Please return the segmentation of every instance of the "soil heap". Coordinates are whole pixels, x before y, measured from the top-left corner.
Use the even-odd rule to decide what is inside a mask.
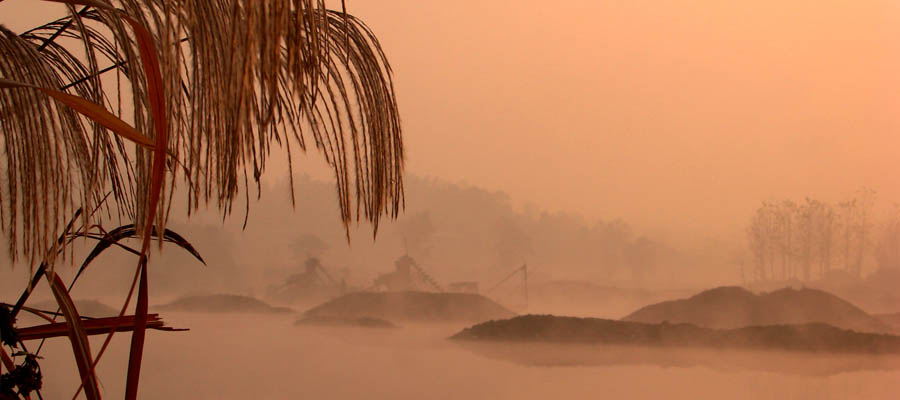
[[[215,294],[213,295],[200,295],[181,297],[170,303],[158,306],[159,309],[166,310],[196,312],[228,312],[251,313],[290,313],[294,311],[284,307],[275,307],[252,297],[238,295],[224,294]]]
[[[527,315],[505,320],[485,322],[463,330],[451,338],[458,340],[568,343],[690,347],[735,348],[845,353],[900,353],[900,337],[891,335],[855,332],[820,323],[788,325],[755,326],[733,329],[718,329],[704,328],[689,324],[677,324],[663,323],[653,324],[592,318],[565,317],[549,315]]]
[[[688,323],[707,328],[729,329],[751,326],[821,323],[844,329],[862,332],[889,333],[893,332],[891,326],[838,297],[824,291],[806,288],[797,290],[788,288],[758,295],[739,287],[721,287],[708,290],[686,299],[663,302],[644,307],[623,318],[624,321],[651,323]]]
[[[332,317],[353,318],[366,317],[383,319],[392,321],[429,322],[480,322],[495,319],[509,318],[515,314],[484,296],[468,293],[440,293],[409,291],[400,292],[357,292],[348,294],[332,300],[306,311],[305,316],[310,317],[328,316]]]

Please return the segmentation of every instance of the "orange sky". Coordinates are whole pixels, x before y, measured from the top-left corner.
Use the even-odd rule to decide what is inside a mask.
[[[644,230],[710,232],[739,229],[762,200],[811,197],[835,201],[864,185],[876,190],[881,203],[900,202],[900,138],[900,3],[893,1],[748,1],[739,3],[714,0],[647,1],[643,0],[495,1],[347,0],[349,10],[367,22],[379,36],[394,67],[408,156],[408,171],[508,192],[519,205],[533,203],[539,208],[577,212],[593,218],[621,217]],[[10,21],[6,13],[32,1],[8,0],[0,8],[0,20],[15,30],[23,19]],[[327,170],[319,163],[300,163],[315,176],[327,177]]]
[[[554,209],[570,210],[594,217],[620,216],[639,225],[674,229],[701,224],[717,229],[742,223],[761,200],[809,196],[836,201],[864,185],[876,189],[882,202],[900,201],[900,138],[900,3],[893,1],[770,1],[725,2],[712,0],[676,1],[451,1],[385,0],[349,2],[352,12],[366,20],[379,35],[395,68],[409,155],[409,170],[508,191],[515,199]]]

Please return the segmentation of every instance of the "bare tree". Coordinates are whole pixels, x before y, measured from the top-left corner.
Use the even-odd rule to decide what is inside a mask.
[[[828,204],[816,201],[816,205],[817,215],[815,227],[817,233],[815,243],[819,262],[820,278],[824,278],[832,267],[833,253],[835,237],[835,212],[833,207]]]
[[[797,207],[793,201],[786,200],[774,206],[776,244],[781,260],[781,279],[785,280],[793,278],[794,240],[794,213]]]
[[[797,241],[798,255],[800,259],[800,265],[802,272],[802,279],[808,282],[811,278],[811,272],[814,253],[814,237],[816,226],[816,219],[818,215],[818,203],[810,198],[806,198],[804,203],[795,209],[797,226]]]
[[[884,224],[884,225],[875,246],[875,255],[879,269],[900,269],[900,205],[895,205],[893,213]]]
[[[861,277],[862,265],[864,261],[866,252],[869,246],[871,232],[871,209],[874,203],[875,192],[869,189],[863,188],[856,192],[854,197],[838,204],[839,234],[841,239],[842,263],[844,270],[849,274],[857,278]]]
[[[754,270],[754,278],[757,280],[766,280],[774,278],[774,267],[777,247],[775,238],[776,232],[776,219],[777,217],[775,207],[769,203],[763,203],[763,205],[757,209],[753,216],[747,231],[749,247],[753,255],[754,263],[756,267]]]
[[[872,248],[873,234],[872,208],[874,204],[875,192],[864,188],[856,192],[854,197],[840,203],[836,207],[818,200],[808,198],[800,205],[788,200],[775,203],[765,202],[756,210],[747,229],[747,242],[755,264],[754,279],[801,279],[807,281],[817,277],[824,278],[830,275],[835,265],[851,276],[861,279],[863,267]]]
[[[871,241],[871,232],[872,228],[871,215],[871,210],[874,204],[875,196],[875,191],[867,188],[862,188],[857,193],[858,203],[857,212],[856,239],[857,245],[855,257],[853,265],[852,274],[859,278],[862,278],[862,266]]]

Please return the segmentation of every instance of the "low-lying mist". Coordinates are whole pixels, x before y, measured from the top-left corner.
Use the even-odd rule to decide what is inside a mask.
[[[783,398],[787,399],[888,398],[900,388],[897,356],[740,349],[536,343],[458,342],[447,338],[480,321],[446,317],[451,314],[489,315],[465,308],[477,303],[505,311],[488,318],[507,318],[512,313],[618,319],[657,303],[695,298],[715,286],[744,284],[752,293],[734,289],[710,291],[741,296],[712,296],[707,308],[747,323],[788,324],[803,322],[828,322],[847,330],[858,325],[802,318],[830,312],[815,302],[791,309],[794,320],[755,318],[771,308],[746,306],[755,298],[819,292],[779,288],[818,284],[794,279],[743,282],[739,250],[745,243],[726,240],[672,241],[635,231],[626,221],[615,219],[591,221],[576,215],[515,208],[504,193],[414,176],[407,179],[407,211],[394,222],[382,224],[375,240],[369,227],[351,226],[349,243],[335,210],[331,183],[302,178],[296,181],[297,203],[292,212],[283,186],[263,187],[269,193],[251,207],[248,227],[243,231],[238,217],[222,222],[219,215],[202,212],[187,222],[174,219],[168,227],[190,241],[207,262],[205,266],[174,245],[154,254],[150,268],[151,312],[158,312],[171,327],[191,329],[185,332],[149,331],[141,384],[143,398],[326,398],[335,399],[474,398],[509,399],[552,398]],[[71,295],[98,310],[118,311],[134,272],[132,255],[113,249],[101,255],[79,280]],[[860,279],[824,286],[839,299],[829,303],[862,319],[881,317],[890,332],[900,302],[888,289],[899,276],[884,269]],[[41,352],[46,398],[70,397],[79,382],[66,338],[55,338]],[[118,333],[98,370],[106,397],[122,394],[129,336]],[[401,270],[418,278],[399,290],[462,291],[446,298],[485,296],[462,308],[431,300],[421,294],[387,294]],[[719,322],[696,317],[711,314],[694,308],[671,315],[666,306],[657,306],[648,324]],[[0,294],[11,303],[25,286],[28,268],[0,271]],[[94,243],[76,242],[57,271],[69,281]],[[377,298],[398,298],[425,309],[406,305],[371,316]],[[42,283],[28,303],[36,306],[51,296]],[[310,309],[342,310],[344,315],[301,314]],[[20,327],[40,323],[37,319],[22,317]],[[347,300],[340,307],[322,306],[337,298]],[[779,262],[766,265],[771,271],[790,264]],[[98,350],[103,337],[92,338],[92,349]]]
[[[251,314],[207,314],[171,312],[165,318],[174,326],[192,328],[187,332],[149,332],[141,385],[141,397],[174,399],[251,398],[291,399],[300,398],[356,399],[525,399],[605,397],[639,399],[677,398],[794,399],[890,398],[900,387],[897,369],[839,370],[815,374],[767,372],[764,363],[812,365],[827,359],[836,364],[853,365],[854,357],[785,354],[762,353],[754,363],[754,352],[727,353],[731,359],[739,359],[757,368],[746,368],[737,363],[710,363],[719,353],[700,350],[656,353],[650,359],[647,350],[608,350],[598,355],[603,363],[562,364],[530,361],[552,360],[567,352],[585,353],[584,348],[548,345],[531,346],[524,353],[506,345],[491,346],[488,355],[446,339],[464,326],[443,324],[413,324],[394,329],[294,327],[290,316],[255,316]],[[50,341],[42,366],[46,377],[44,398],[68,398],[77,386],[77,376],[66,340]],[[124,366],[127,361],[127,335],[119,335],[99,367],[105,396],[115,398],[122,393]]]
[[[374,241],[370,226],[351,226],[349,244],[334,202],[333,184],[304,177],[295,180],[296,203],[292,210],[287,184],[265,187],[261,201],[252,203],[247,228],[242,230],[241,217],[224,220],[214,212],[201,212],[184,221],[176,205],[169,228],[190,240],[207,262],[205,267],[183,250],[171,245],[155,256],[150,276],[155,296],[167,297],[196,293],[235,293],[266,297],[277,290],[290,275],[300,272],[307,257],[317,257],[332,279],[354,288],[367,289],[379,274],[392,271],[394,261],[406,253],[443,286],[458,281],[475,282],[483,292],[493,288],[493,295],[517,302],[515,284],[492,288],[520,265],[527,264],[532,285],[557,281],[586,281],[603,287],[652,288],[695,288],[736,282],[739,278],[738,267],[728,260],[733,247],[707,245],[704,250],[684,249],[635,231],[627,222],[615,218],[591,221],[577,215],[542,211],[532,208],[516,210],[507,194],[434,179],[409,176],[406,183],[407,208],[397,221],[382,224]],[[97,259],[73,293],[118,290],[131,276],[131,255],[113,249]],[[20,271],[5,271],[0,290],[17,290],[25,283]],[[94,242],[75,243],[74,264],[79,263]],[[66,265],[59,269],[64,276],[75,268]]]

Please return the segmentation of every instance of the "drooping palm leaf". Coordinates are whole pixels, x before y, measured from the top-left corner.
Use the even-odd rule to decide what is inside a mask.
[[[134,224],[130,224],[121,226],[110,231],[103,235],[86,235],[80,234],[78,236],[96,238],[99,242],[85,258],[73,281],[77,280],[78,277],[95,258],[101,254],[107,249],[124,239],[133,238],[137,236],[137,232]],[[205,265],[205,261],[192,244],[183,237],[173,231],[166,229],[163,237],[164,241],[174,244],[188,252],[198,260]],[[154,237],[159,236],[155,230],[150,234]]]
[[[148,319],[148,311],[149,295],[147,270],[148,266],[150,238],[154,228],[154,223],[157,210],[164,207],[160,198],[163,193],[167,153],[168,135],[165,94],[158,60],[153,40],[145,26],[127,15],[121,17],[130,24],[136,37],[144,71],[154,130],[155,144],[151,167],[149,191],[143,212],[139,214],[139,218],[143,218],[142,244],[138,264],[140,279],[130,351],[125,394],[126,400],[136,399],[142,361],[143,349]],[[159,218],[158,229],[163,231],[165,218]]]
[[[122,240],[137,237],[137,230],[133,224],[128,224],[114,229],[102,235],[76,234],[80,237],[86,237],[98,240],[98,242],[82,263],[73,279],[71,284],[74,284],[94,259],[111,247],[118,244]],[[172,243],[185,250],[205,265],[205,261],[193,245],[180,235],[166,228],[163,238],[165,242]],[[140,255],[140,253],[136,250],[128,248],[135,254]],[[151,235],[156,238],[158,233],[154,230]]]
[[[47,271],[46,275],[51,290],[66,320],[67,333],[73,349],[73,353],[81,378],[85,393],[89,400],[100,399],[100,394],[96,376],[93,367],[92,356],[87,334],[80,316],[61,279],[53,271]]]
[[[47,266],[46,262],[42,262],[35,272],[31,281],[30,281],[15,305],[11,312],[12,318],[16,317],[19,311],[24,305],[31,294],[33,289],[40,281]],[[63,232],[57,240],[57,246],[63,246],[67,236],[71,231],[74,224],[82,213],[82,209],[78,208],[75,212],[66,226]],[[52,254],[47,256],[52,257]]]
[[[124,313],[136,285],[138,293],[125,398],[135,398],[147,318],[147,262],[151,232],[164,232],[175,186],[181,180],[187,182],[189,212],[212,200],[228,215],[235,199],[243,192],[249,206],[249,175],[258,183],[274,144],[283,146],[290,157],[292,142],[305,151],[310,137],[335,172],[342,223],[365,218],[376,228],[381,215],[396,216],[403,199],[403,148],[390,68],[375,37],[362,22],[344,13],[325,10],[324,0],[142,0],[53,0],[70,4],[71,16],[17,36],[0,27],[0,50],[17,57],[0,61],[0,78],[39,87],[43,94],[18,90],[0,90],[0,134],[4,135],[9,201],[0,198],[0,222],[11,238],[10,254],[26,254],[31,262],[48,252],[61,221],[79,205],[94,208],[105,191],[113,192],[113,209],[133,220],[143,239],[136,275],[123,308]],[[95,114],[90,120],[46,100],[56,90],[72,91],[90,104],[111,106],[117,118],[128,119],[137,132],[154,142],[152,149],[126,147],[118,135],[110,135]],[[111,91],[99,77],[101,70],[117,70],[116,86]],[[57,43],[58,37],[80,44],[77,52]],[[96,7],[76,12],[71,3]],[[113,325],[103,348],[118,328]],[[94,376],[88,350],[88,374]]]
[[[0,89],[28,88],[32,89],[36,89],[46,94],[55,100],[87,117],[92,121],[139,145],[152,149],[154,148],[155,144],[139,132],[101,106],[90,102],[80,97],[71,95],[56,90],[43,88],[31,85],[0,78]]]
[[[97,184],[94,163],[104,162],[91,156],[91,138],[76,112],[68,107],[58,107],[43,93],[33,90],[8,89],[0,91],[0,129],[4,162],[0,163],[0,174],[4,174],[7,187],[3,191],[7,198],[0,197],[0,223],[8,235],[10,254],[15,255],[21,252],[27,257],[30,265],[36,260],[42,260],[56,238],[63,223],[81,204],[92,205]],[[4,78],[46,88],[59,88],[64,82],[51,67],[41,62],[34,47],[0,25],[0,74]]]
[[[376,226],[381,214],[396,215],[402,201],[403,154],[400,125],[390,68],[374,34],[359,20],[342,12],[326,10],[322,0],[189,0],[178,2],[163,0],[117,0],[109,3],[149,29],[159,61],[168,135],[167,152],[177,159],[167,165],[172,174],[167,174],[155,224],[163,229],[176,181],[187,182],[188,203],[192,210],[211,200],[227,214],[236,198],[247,196],[248,183],[259,179],[276,144],[290,153],[298,146],[305,151],[309,140],[333,168],[343,223],[365,218]],[[152,162],[151,151],[131,149],[101,126],[47,100],[44,94],[0,89],[0,127],[7,155],[6,170],[9,198],[4,199],[0,212],[13,254],[27,254],[31,262],[45,253],[60,224],[79,205],[95,203],[102,193],[113,190],[113,208],[142,226],[147,214]],[[76,13],[74,7],[71,15],[19,36],[0,27],[0,52],[9,56],[0,61],[0,77],[51,89],[62,89],[74,81],[81,82],[65,89],[96,104],[104,104],[152,140],[156,136],[149,90],[136,37],[119,12],[95,8]],[[96,73],[111,66],[123,83],[99,79]],[[53,183],[41,186],[41,178]],[[88,51],[89,57],[76,55]]]

